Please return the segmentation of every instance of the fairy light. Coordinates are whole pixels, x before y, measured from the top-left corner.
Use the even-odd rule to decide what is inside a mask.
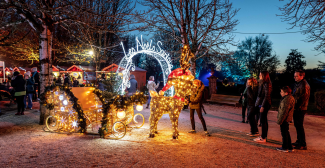
[[[150,104],[150,110],[151,112],[149,120],[150,126],[150,133],[149,137],[152,139],[157,131],[157,127],[159,119],[161,118],[163,114],[169,114],[173,129],[173,138],[176,139],[178,138],[178,121],[179,115],[183,107],[187,103],[185,97],[191,93],[193,84],[194,77],[188,69],[190,66],[189,61],[194,55],[192,54],[188,45],[185,45],[182,49],[182,53],[180,61],[181,68],[176,69],[171,72],[168,77],[167,83],[164,87],[159,93],[159,96],[156,92],[150,91],[150,94],[152,98]],[[165,91],[166,91],[172,87],[174,87],[175,91],[175,95],[172,97],[167,97],[163,96]]]
[[[162,44],[162,42],[158,41],[156,46],[152,45],[152,39],[150,42],[144,43],[141,35],[141,40],[140,42],[137,36],[136,39],[136,44],[137,44],[136,48],[130,48],[127,55],[126,53],[122,42],[121,45],[125,55],[122,59],[117,70],[117,73],[122,73],[122,83],[119,89],[122,95],[124,91],[127,87],[130,87],[129,78],[130,74],[130,70],[134,71],[135,70],[135,66],[132,61],[132,58],[138,54],[144,53],[150,55],[156,59],[159,63],[162,69],[164,85],[167,83],[168,76],[171,72],[171,70],[173,66],[171,60],[171,59],[167,53],[161,48]],[[173,89],[171,89],[171,92],[166,94],[170,95],[173,95]]]

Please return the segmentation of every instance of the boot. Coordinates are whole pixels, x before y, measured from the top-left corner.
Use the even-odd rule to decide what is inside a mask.
[[[19,115],[24,115],[24,112],[23,112]]]
[[[14,115],[20,115],[20,112],[18,112]]]

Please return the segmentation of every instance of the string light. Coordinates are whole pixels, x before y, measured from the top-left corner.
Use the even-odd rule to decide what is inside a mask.
[[[178,121],[179,115],[183,107],[186,103],[185,97],[191,93],[194,77],[188,69],[190,65],[188,61],[194,56],[191,52],[189,46],[185,45],[182,49],[182,53],[180,61],[181,68],[176,69],[172,71],[168,77],[167,83],[164,87],[159,93],[159,95],[153,91],[149,91],[152,98],[150,104],[150,110],[151,112],[149,120],[150,126],[150,133],[148,137],[153,138],[157,132],[157,126],[159,121],[163,114],[169,114],[173,129],[173,139],[177,139],[179,134],[178,131]],[[172,97],[167,97],[163,96],[165,91],[166,91],[172,87],[174,87],[175,91],[175,95]]]
[[[135,66],[132,61],[132,59],[135,55],[143,53],[153,56],[159,63],[162,69],[164,85],[167,83],[168,76],[171,72],[171,70],[173,66],[170,58],[168,54],[161,48],[162,44],[163,43],[159,41],[157,42],[157,46],[156,48],[153,44],[152,46],[152,41],[145,43],[143,41],[141,35],[141,41],[138,40],[138,37],[136,37],[136,45],[137,43],[136,49],[134,48],[129,49],[128,54],[126,54],[123,44],[122,42],[121,45],[125,55],[122,59],[118,67],[117,72],[117,73],[121,73],[123,74],[122,79],[122,83],[119,89],[122,95],[127,86],[128,88],[130,87],[129,78],[130,74],[130,70],[134,71],[135,70]],[[171,92],[167,92],[168,95],[173,95],[173,89],[171,89]]]

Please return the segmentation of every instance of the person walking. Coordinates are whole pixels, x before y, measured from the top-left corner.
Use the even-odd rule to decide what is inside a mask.
[[[267,115],[269,110],[271,106],[271,100],[272,84],[269,75],[270,74],[266,71],[262,71],[259,75],[260,80],[259,85],[259,87],[257,99],[255,105],[255,107],[259,108],[260,116],[260,122],[262,126],[262,135],[259,137],[254,139],[255,142],[262,142],[260,143],[266,142],[267,135],[268,131],[268,126]]]
[[[79,85],[79,81],[75,79],[77,78],[73,77],[73,87],[78,87]]]
[[[259,112],[259,108],[255,107],[255,103],[257,98],[258,88],[258,83],[256,79],[252,77],[248,79],[247,84],[247,107],[248,119],[250,126],[250,133],[249,133],[246,135],[253,136],[258,136],[259,134],[257,126],[257,122],[255,117],[257,112],[258,114]]]
[[[26,91],[25,87],[26,82],[23,77],[20,73],[16,71],[13,75],[14,75],[11,82],[11,86],[13,87],[15,91],[14,95],[16,99],[17,103],[17,110],[18,112],[14,115],[24,115],[24,96],[26,95]]]
[[[190,105],[189,103],[190,111],[190,115],[192,130],[188,132],[191,133],[196,133],[195,129],[194,112],[196,111],[198,116],[201,121],[204,131],[206,136],[210,136],[209,132],[207,130],[206,124],[202,114],[202,97],[205,86],[204,85],[201,80],[194,80],[193,83],[194,88],[193,91],[192,95],[190,97]]]
[[[154,76],[150,76],[149,79],[147,86],[148,91],[149,93],[149,97],[147,101],[147,107],[145,108],[149,108],[150,103],[151,99],[150,91],[158,92],[156,90],[159,86],[160,83],[156,84],[154,81]]]
[[[303,123],[304,121],[304,117],[306,113],[310,95],[310,87],[308,83],[304,78],[305,78],[305,72],[301,70],[299,70],[294,73],[294,78],[296,82],[294,87],[293,96],[295,99],[295,108],[293,116],[294,124],[297,134],[297,139],[295,143],[293,143],[295,149],[306,150],[307,150],[307,148],[305,134]]]
[[[281,94],[282,99],[281,99],[278,111],[277,120],[277,124],[281,125],[280,126],[281,133],[282,137],[282,143],[283,141],[282,147],[275,148],[278,150],[282,152],[292,152],[293,150],[292,144],[291,143],[291,139],[289,131],[289,123],[292,119],[294,110],[295,103],[295,99],[294,98],[291,94],[291,90],[288,86],[284,86],[286,87],[281,88],[280,94]]]
[[[130,86],[131,87],[127,88],[128,94],[128,96],[130,96],[134,94],[135,93],[136,93],[138,85],[137,81],[136,80],[134,75],[132,73],[130,76],[130,81],[129,79],[130,85]]]
[[[37,71],[37,67],[33,67],[32,70],[32,78],[33,78],[35,83],[34,84],[33,100],[36,101],[37,99],[40,95],[40,80],[39,73]],[[38,92],[35,91],[39,90],[38,91]]]
[[[31,110],[33,105],[32,103],[32,99],[34,91],[34,87],[35,81],[34,83],[34,78],[32,78],[30,74],[32,74],[29,71],[24,74],[26,82],[26,94],[24,98],[24,107],[27,111],[27,109]],[[26,106],[26,98],[28,101],[28,105],[26,109]]]

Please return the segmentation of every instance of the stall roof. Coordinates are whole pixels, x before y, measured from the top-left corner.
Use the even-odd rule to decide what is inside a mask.
[[[116,71],[118,69],[118,65],[116,64],[113,64],[109,65],[109,66],[102,69],[102,71]],[[147,71],[138,67],[135,67],[135,71],[140,71],[147,72]]]

